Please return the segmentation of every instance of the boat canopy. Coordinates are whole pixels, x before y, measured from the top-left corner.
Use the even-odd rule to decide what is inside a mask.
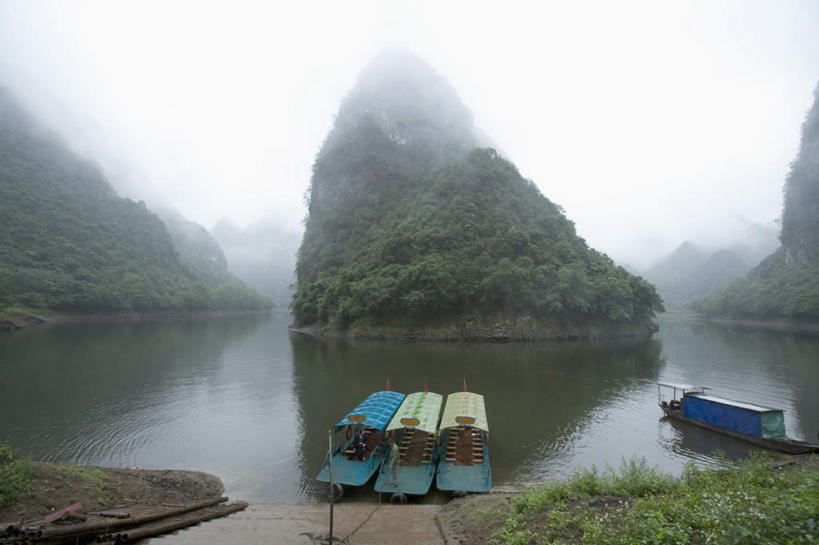
[[[441,394],[429,392],[414,392],[406,397],[387,427],[386,431],[396,430],[405,427],[411,427],[429,433],[434,433],[437,429],[443,398]]]
[[[697,393],[686,393],[683,405],[683,415],[688,418],[701,421],[720,428],[756,437],[772,439],[787,439],[783,411],[778,409],[774,409]]]
[[[482,395],[469,392],[458,392],[448,395],[446,405],[443,414],[441,424],[442,429],[464,425],[468,425],[489,432],[484,403],[484,399]]]
[[[381,391],[370,394],[365,400],[349,413],[336,425],[336,430],[350,424],[357,424],[366,426],[381,430],[385,427],[406,396],[402,393],[391,391]]]

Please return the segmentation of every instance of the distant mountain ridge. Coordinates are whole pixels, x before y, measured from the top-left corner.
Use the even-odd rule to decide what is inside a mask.
[[[688,308],[698,300],[717,293],[733,281],[742,277],[778,246],[778,237],[772,226],[750,224],[737,240],[721,248],[714,249],[698,245],[686,240],[671,253],[640,273],[647,280],[655,285],[668,310]]]
[[[137,203],[118,196],[97,167],[74,153],[58,138],[32,121],[5,89],[0,87],[0,214],[4,227],[0,232],[0,308],[19,307],[73,311],[124,310],[148,311],[170,309],[204,310],[230,308],[265,308],[269,303],[234,278],[205,271],[197,261],[196,250],[181,244],[179,252],[176,245],[182,238],[170,235],[167,226],[141,202]],[[176,225],[180,230],[187,220],[177,218]]]
[[[343,101],[335,122],[315,160],[310,190],[309,213],[296,267],[298,283],[291,307],[297,324],[359,331],[392,328],[397,331],[434,329],[446,338],[572,338],[615,335],[628,331],[650,332],[652,315],[663,306],[652,287],[585,244],[560,208],[543,196],[532,182],[523,178],[514,166],[491,149],[480,149],[469,112],[450,85],[424,62],[411,55],[393,52],[380,55],[364,70],[350,94]]]
[[[803,123],[799,153],[791,166],[785,185],[781,238],[782,246],[764,260],[743,278],[733,283],[720,293],[699,302],[694,307],[705,315],[747,318],[779,318],[819,320],[819,84],[814,92],[814,101]]]
[[[273,218],[253,222],[243,229],[224,217],[216,223],[210,231],[213,237],[222,246],[230,272],[259,292],[270,296],[277,307],[286,309],[289,305],[292,294],[291,286],[295,283],[296,254],[302,233]]]

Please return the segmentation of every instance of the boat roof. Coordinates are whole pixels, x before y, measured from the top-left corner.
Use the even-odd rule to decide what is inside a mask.
[[[434,433],[437,429],[443,398],[441,394],[429,392],[416,392],[406,396],[387,427],[386,431],[409,427],[430,433]]]
[[[782,412],[782,410],[736,401],[698,393],[692,393],[690,394],[686,394],[686,397],[690,396],[720,404],[741,408],[756,412]]]
[[[487,432],[489,431],[484,402],[484,398],[482,395],[469,392],[457,392],[448,395],[441,422],[441,428],[457,427],[465,424],[482,430]]]
[[[703,390],[704,388],[681,383],[661,382],[657,382],[658,386],[663,386],[673,388],[685,390]]]
[[[381,430],[385,427],[406,396],[401,393],[393,391],[379,391],[371,394],[361,403],[341,420],[336,426],[337,428],[345,426],[349,424],[359,424]]]

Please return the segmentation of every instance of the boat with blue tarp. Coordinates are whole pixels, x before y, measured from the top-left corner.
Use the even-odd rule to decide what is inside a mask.
[[[393,493],[391,500],[406,501],[406,495],[424,495],[430,490],[439,456],[436,438],[443,400],[442,394],[425,391],[408,394],[385,430],[398,446],[399,452],[399,461],[396,467],[395,481],[392,469],[387,462],[383,463],[374,488],[380,492]]]
[[[341,485],[356,486],[364,485],[378,469],[385,456],[385,449],[381,447],[383,431],[406,396],[402,393],[388,390],[371,394],[336,424],[334,430],[334,445],[332,461],[333,482],[336,487],[335,494],[339,497],[343,492]],[[325,458],[323,466],[316,479],[323,482],[329,482],[329,451]],[[363,431],[363,440],[358,444],[357,437]]]
[[[488,443],[489,428],[485,409],[484,399],[482,395],[466,391],[464,386],[464,391],[450,394],[447,399],[441,421],[439,436],[439,446],[442,458],[439,462],[436,477],[436,487],[440,490],[462,493],[471,492],[488,492],[492,487],[490,461]]]
[[[786,433],[783,410],[717,397],[706,393],[707,388],[675,383],[658,383],[658,402],[665,416],[692,424],[746,441],[762,447],[792,454],[802,454],[819,451],[819,444],[789,438]]]

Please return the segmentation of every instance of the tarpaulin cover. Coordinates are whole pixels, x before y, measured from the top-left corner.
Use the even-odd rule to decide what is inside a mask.
[[[721,402],[694,395],[686,395],[683,404],[683,413],[685,417],[701,421],[714,426],[755,437],[762,437],[762,414],[768,414],[752,410],[747,404],[743,406],[733,405],[728,402]]]
[[[774,411],[761,414],[761,419],[762,437],[772,439],[787,439],[783,413],[780,411]]]
[[[404,394],[392,391],[382,391],[371,394],[335,426],[338,428],[343,427],[349,424],[358,424],[371,427],[379,430],[383,430],[405,398]]]

